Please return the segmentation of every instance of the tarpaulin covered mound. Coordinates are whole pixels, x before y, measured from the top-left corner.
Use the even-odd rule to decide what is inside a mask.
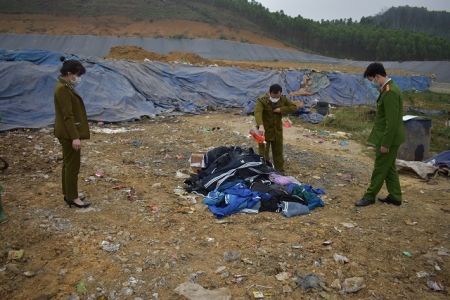
[[[39,50],[28,50],[12,51],[0,50],[0,112],[3,118],[0,124],[0,131],[18,128],[41,128],[54,124],[53,91],[57,81],[61,64],[58,57],[65,56],[81,60],[87,70],[80,85],[76,88],[85,101],[89,120],[110,122],[127,121],[146,116],[184,114],[188,113],[197,114],[205,112],[209,108],[229,107],[241,108],[250,113],[257,97],[267,91],[269,86],[274,83],[280,84],[286,93],[298,90],[305,71],[297,70],[277,72],[273,70],[244,70],[240,68],[204,66],[200,67],[183,64],[171,64],[156,62],[111,61],[96,57],[67,55],[63,53]],[[297,96],[292,100],[300,100],[310,107],[317,99],[341,106],[362,105],[373,105],[378,94],[361,75],[353,75],[342,73],[326,73],[330,80],[330,85],[311,96]],[[403,90],[428,90],[431,80],[425,76],[392,76]]]

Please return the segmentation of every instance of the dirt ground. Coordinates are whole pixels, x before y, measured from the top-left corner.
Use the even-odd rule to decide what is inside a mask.
[[[201,197],[191,198],[177,193],[185,180],[176,175],[188,170],[190,154],[223,146],[256,147],[256,143],[248,137],[248,131],[254,122],[251,116],[240,116],[239,111],[225,110],[195,116],[159,117],[138,122],[100,125],[92,124],[92,139],[83,142],[79,189],[93,205],[87,209],[69,208],[63,201],[60,189],[61,149],[50,128],[34,131],[20,130],[0,133],[0,155],[9,161],[10,168],[0,174],[0,181],[3,185],[2,202],[10,221],[0,226],[0,299],[160,299],[187,299],[173,291],[184,282],[194,282],[209,290],[228,288],[233,299],[256,299],[254,292],[262,292],[264,299],[448,299],[448,291],[434,292],[426,283],[438,281],[447,290],[450,286],[450,226],[449,179],[443,175],[427,182],[410,172],[400,176],[405,203],[399,207],[377,203],[369,207],[355,208],[354,202],[361,198],[369,182],[373,161],[373,149],[318,125],[316,131],[305,130],[299,121],[285,131],[286,172],[303,183],[325,190],[324,207],[314,209],[309,215],[286,218],[279,213],[234,214],[219,222],[201,202]],[[116,24],[107,19],[79,21],[48,16],[1,15],[0,31],[16,33],[121,35],[135,31],[146,37],[183,33],[188,27],[190,34],[214,39],[212,32],[225,29],[204,26],[177,22],[166,23],[132,24],[127,19]],[[313,68],[328,71],[330,66],[298,65],[288,62],[223,62],[238,66],[286,68]],[[112,49],[108,58],[142,60],[152,54],[132,47]],[[302,290],[296,282],[300,276],[312,273],[326,281],[325,290]],[[342,292],[343,281],[355,277],[363,278],[363,288],[355,293]],[[248,36],[242,30],[236,40],[247,38],[253,43],[283,48],[281,43]],[[170,60],[186,60],[192,63],[211,63],[188,53],[172,53]],[[226,262],[225,252],[238,252],[242,255],[236,261]],[[335,253],[349,258],[345,265],[334,260]],[[22,258],[14,258],[14,251],[23,249]],[[345,138],[347,146],[339,145]],[[130,194],[132,186],[137,194]]]
[[[445,288],[450,286],[449,230],[450,226],[449,181],[444,175],[425,183],[412,173],[400,175],[405,203],[399,207],[378,203],[369,207],[355,208],[354,203],[362,196],[370,179],[373,149],[348,139],[349,145],[341,147],[342,133],[330,132],[318,127],[316,132],[303,128],[300,123],[285,129],[286,173],[298,179],[301,183],[325,190],[324,207],[313,209],[309,215],[287,218],[278,213],[237,214],[226,217],[221,224],[202,203],[200,195],[176,195],[184,180],[178,176],[189,168],[189,158],[192,153],[220,146],[256,147],[256,143],[248,137],[248,131],[254,121],[251,116],[240,116],[237,111],[220,111],[197,116],[159,117],[131,123],[92,125],[92,139],[84,141],[79,187],[92,205],[87,209],[69,208],[63,201],[60,189],[61,149],[50,128],[34,131],[14,131],[1,133],[1,154],[10,162],[10,169],[0,174],[4,189],[2,200],[10,221],[0,226],[0,278],[0,299],[67,299],[73,293],[84,299],[144,299],[187,299],[173,292],[178,285],[191,280],[209,290],[228,287],[233,299],[254,299],[254,291],[266,292],[264,299],[447,299],[448,291],[436,292],[427,287],[427,281],[439,281]],[[313,273],[327,282],[328,291],[302,290],[295,282],[299,275]],[[353,277],[362,277],[364,288],[356,293],[341,293],[339,287],[329,287],[338,278],[340,282]],[[223,254],[228,251],[240,252],[242,256],[236,262],[226,262]],[[19,259],[10,259],[7,251],[23,249],[25,254]],[[335,262],[334,253],[348,257],[348,263]],[[120,246],[118,250],[104,248],[103,243]],[[77,292],[77,284],[85,284],[86,292]],[[187,196],[196,196],[197,205],[193,203]],[[128,197],[132,186],[137,194]],[[331,245],[322,244],[331,239]],[[129,131],[120,133],[121,128]]]

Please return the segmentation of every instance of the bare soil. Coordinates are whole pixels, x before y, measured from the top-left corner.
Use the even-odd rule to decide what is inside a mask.
[[[372,149],[348,139],[349,146],[340,146],[344,136],[334,132],[313,132],[304,128],[297,121],[292,128],[285,128],[286,172],[305,184],[325,190],[325,208],[316,208],[308,215],[286,218],[279,213],[237,214],[226,217],[227,223],[220,223],[195,194],[198,204],[190,204],[185,195],[176,195],[176,189],[183,186],[184,179],[177,177],[177,171],[187,173],[190,155],[197,151],[222,146],[256,147],[256,143],[248,137],[248,131],[253,122],[252,116],[241,116],[232,110],[195,116],[168,117],[123,124],[92,125],[92,139],[84,141],[79,187],[92,205],[87,209],[69,208],[64,202],[60,191],[61,149],[50,128],[34,131],[14,131],[1,133],[1,153],[10,163],[10,169],[0,174],[4,189],[2,200],[10,221],[0,226],[1,279],[0,294],[1,299],[64,299],[72,294],[77,294],[76,284],[85,283],[87,293],[77,292],[82,299],[104,295],[109,299],[151,299],[157,295],[160,299],[186,299],[172,291],[181,283],[192,281],[210,290],[225,287],[230,289],[233,299],[253,299],[253,291],[271,292],[265,299],[427,299],[447,299],[448,292],[434,292],[427,287],[427,280],[438,281],[445,287],[450,286],[448,248],[450,223],[449,180],[441,175],[426,183],[411,173],[400,175],[405,202],[399,207],[380,203],[358,209],[353,204],[362,196],[369,181],[373,162]],[[303,290],[296,284],[294,270],[298,270],[302,275],[313,273],[327,282],[329,291]],[[344,280],[352,277],[363,277],[365,287],[355,294],[343,294],[329,285],[336,279]],[[235,262],[224,262],[225,251],[241,252],[241,259]],[[7,251],[25,249],[22,259],[8,259]],[[104,241],[121,247],[115,252],[109,252],[101,248]],[[335,253],[347,257],[349,262],[343,265],[332,258]],[[119,129],[131,130],[123,133],[106,134],[98,130]],[[289,277],[279,281],[275,275],[288,271]],[[430,274],[428,278],[417,278],[420,271]],[[130,188],[135,187],[135,197],[128,197]],[[223,272],[215,273],[220,266],[227,267]],[[332,245],[322,244],[331,239]],[[411,253],[412,257],[406,256],[403,251]]]
[[[335,132],[320,132],[327,129],[317,125],[317,132],[306,129],[296,120],[291,128],[285,128],[286,173],[303,183],[325,190],[325,208],[315,208],[309,215],[286,218],[279,213],[237,214],[226,217],[221,224],[196,196],[197,205],[190,203],[186,195],[178,195],[176,189],[183,186],[184,179],[177,177],[177,170],[187,172],[190,154],[222,146],[257,147],[256,143],[248,137],[248,131],[254,122],[251,116],[240,116],[238,111],[226,110],[194,116],[158,117],[154,120],[145,119],[139,122],[100,125],[92,124],[92,139],[83,142],[81,173],[79,177],[79,189],[93,205],[87,209],[69,208],[63,201],[60,189],[61,169],[61,149],[50,128],[34,131],[13,131],[0,133],[0,155],[9,161],[10,168],[0,174],[0,181],[3,185],[2,202],[10,221],[0,226],[0,299],[68,299],[72,293],[83,299],[187,299],[172,291],[181,283],[192,281],[210,290],[229,288],[233,299],[254,299],[253,291],[266,292],[264,299],[448,299],[448,291],[435,292],[426,285],[428,281],[439,281],[447,290],[450,286],[450,226],[449,179],[441,175],[425,182],[413,173],[400,174],[404,203],[399,207],[379,203],[365,208],[356,208],[353,203],[361,198],[369,182],[373,163],[373,149]],[[144,23],[115,22],[100,18],[96,27],[86,19],[74,18],[1,15],[0,30],[4,32],[29,33],[41,28],[42,34],[79,34],[116,35],[130,32],[163,34],[171,28],[170,34],[180,34],[174,21],[149,30]],[[312,272],[327,282],[326,291],[302,290],[294,281],[299,278],[295,270],[304,275]],[[337,278],[340,282],[353,277],[364,277],[364,287],[356,293],[344,293],[330,286]],[[149,55],[131,47],[123,58],[140,60]],[[223,255],[227,251],[241,252],[241,258],[234,262],[226,262]],[[342,264],[334,260],[334,253],[348,257],[348,263]],[[14,259],[8,251],[24,249],[23,257]],[[191,28],[192,24],[179,23],[193,33],[214,38]],[[179,53],[169,60],[179,60],[187,57],[187,53]],[[232,64],[261,65],[253,62],[226,62]],[[114,252],[108,250],[106,243],[120,248]],[[287,61],[275,67],[295,66]],[[251,42],[271,46],[252,37]],[[116,49],[110,56],[118,55],[124,49]],[[346,147],[339,144],[344,139],[350,143]],[[113,129],[115,134],[104,133],[105,129]],[[120,127],[130,131],[118,133]],[[133,186],[137,194],[129,194]],[[85,285],[87,291],[83,293],[81,283]],[[379,196],[387,194],[384,188]],[[218,267],[227,267],[218,273]]]

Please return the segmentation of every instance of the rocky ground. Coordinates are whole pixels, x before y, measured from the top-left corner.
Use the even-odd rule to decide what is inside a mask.
[[[61,149],[50,128],[34,131],[13,131],[0,133],[0,154],[9,161],[10,168],[0,174],[3,189],[2,202],[10,221],[0,226],[0,299],[253,299],[260,297],[267,299],[448,299],[448,291],[435,291],[426,284],[450,288],[450,226],[449,179],[441,174],[427,183],[412,173],[401,174],[404,203],[399,207],[378,203],[369,207],[357,208],[353,205],[363,194],[369,181],[373,160],[373,149],[355,142],[349,137],[318,125],[316,131],[307,130],[295,119],[291,128],[285,128],[286,172],[303,183],[325,190],[324,207],[313,209],[309,215],[287,218],[278,213],[236,214],[219,220],[202,204],[200,196],[179,193],[189,166],[189,157],[194,152],[224,146],[256,147],[256,143],[248,137],[248,131],[254,122],[251,116],[241,116],[237,110],[211,112],[195,116],[161,117],[131,123],[92,125],[92,139],[84,141],[79,187],[92,205],[87,209],[69,208],[63,201],[60,189]],[[181,296],[178,287],[187,283],[199,285],[217,296]],[[305,282],[318,287],[302,290],[301,277]],[[318,278],[323,279],[322,287],[317,285]],[[345,140],[349,143],[345,147],[340,143]]]

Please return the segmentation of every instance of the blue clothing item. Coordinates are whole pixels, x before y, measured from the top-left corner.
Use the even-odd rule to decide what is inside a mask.
[[[316,124],[320,123],[324,118],[324,116],[320,114],[314,113],[310,113],[312,114],[305,114],[299,115],[299,119],[300,118],[304,120],[309,123]]]
[[[249,189],[248,189],[246,185],[242,183],[237,183],[239,184],[236,184],[232,187],[225,190],[224,193],[229,194],[231,194],[243,197],[247,197],[251,195],[252,195],[252,191]]]
[[[302,186],[298,186],[293,189],[292,194],[292,195],[296,195],[299,196],[307,201],[307,205],[310,210],[314,209],[316,207],[324,207],[325,205],[321,199],[315,194],[313,192],[309,192]]]
[[[297,186],[300,186],[296,183],[292,183],[288,185],[286,189],[286,193],[287,192],[290,194],[292,194],[293,189]]]
[[[217,190],[221,192],[223,192],[231,187],[232,187],[239,183],[243,183],[246,182],[242,179],[238,179],[228,182],[226,182],[218,187]]]
[[[310,209],[305,205],[299,203],[293,202],[287,202],[283,201],[280,203],[282,210],[282,214],[286,217],[290,217],[299,215],[308,214],[310,213]]]
[[[319,188],[312,188],[312,186],[310,185],[302,185],[300,186],[306,190],[306,191],[315,193],[316,195],[321,194],[325,194],[325,191]]]
[[[252,192],[244,183],[239,183],[234,186],[226,190],[222,193],[216,191],[215,189],[212,195],[217,197],[215,198],[219,198],[222,194],[225,195],[223,199],[224,201],[209,205],[209,208],[212,213],[215,214],[218,219],[220,219],[228,215],[236,213],[246,208],[254,208],[257,203],[262,199],[268,199],[271,197],[269,194],[258,192]],[[211,203],[215,203],[212,200]],[[203,199],[203,204],[205,201]]]
[[[206,197],[202,200],[202,203],[206,205],[217,205],[223,201],[225,197],[225,193],[221,192],[220,192],[217,190],[212,190],[214,191],[210,191]]]
[[[217,206],[211,205],[208,207],[213,214],[215,214],[218,219],[220,219],[228,215],[236,213],[245,208],[249,208],[254,206],[260,200],[260,196],[250,197],[241,197],[236,195],[226,194],[225,199],[225,206]]]

